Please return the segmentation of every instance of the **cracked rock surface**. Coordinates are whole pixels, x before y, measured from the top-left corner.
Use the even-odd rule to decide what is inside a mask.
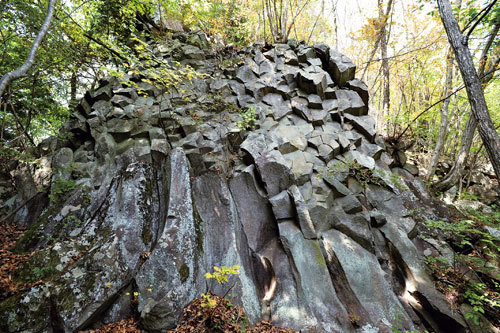
[[[113,77],[101,81],[98,90],[87,92],[67,124],[60,131],[70,137],[62,144],[53,138],[42,143],[41,150],[52,171],[49,183],[72,180],[77,184],[56,202],[45,200],[43,209],[30,206],[14,215],[17,222],[29,221],[30,229],[17,245],[17,251],[45,250],[44,266],[52,268],[53,278],[0,303],[0,330],[10,332],[72,332],[123,319],[138,311],[143,328],[159,333],[175,327],[182,308],[210,287],[203,275],[215,266],[242,266],[231,293],[237,294],[235,303],[243,307],[251,323],[269,319],[274,325],[309,332],[388,332],[398,322],[400,330],[431,329],[437,332],[467,332],[466,324],[460,312],[454,311],[434,287],[422,263],[425,240],[414,238],[416,223],[405,206],[408,201],[420,206],[429,218],[442,214],[409,190],[405,183],[421,188],[418,180],[402,169],[400,181],[395,184],[389,156],[368,112],[368,91],[364,83],[354,78],[355,66],[348,58],[320,43],[311,47],[301,42],[270,46],[255,45],[224,56],[240,58],[240,64],[229,68],[221,64],[202,34],[176,33],[173,45],[149,45],[158,55],[190,66],[207,75],[183,82],[175,89],[161,89],[141,80],[141,75],[131,78],[140,83],[142,94]],[[252,110],[253,126],[242,126],[242,113]],[[212,286],[212,292],[223,295],[227,287]]]

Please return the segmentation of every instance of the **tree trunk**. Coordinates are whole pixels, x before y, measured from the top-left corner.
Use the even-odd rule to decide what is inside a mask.
[[[70,108],[72,108],[76,107],[78,102],[76,98],[77,93],[77,89],[78,81],[77,71],[75,70],[72,74],[70,81],[70,100],[69,104]]]
[[[32,45],[28,58],[22,66],[16,70],[5,74],[0,81],[0,97],[2,96],[8,84],[14,80],[24,76],[29,69],[33,65],[36,53],[39,47],[41,42],[45,36],[49,29],[51,20],[53,15],[55,4],[57,0],[50,0],[48,7],[48,11],[43,24],[35,40]]]
[[[381,32],[381,28],[386,26],[388,18],[390,14],[392,7],[393,0],[389,0],[387,6],[385,14],[383,18],[383,21],[378,24],[380,24],[380,28],[378,32],[374,46],[371,52],[365,67],[361,76],[361,80],[364,80],[364,77],[368,68],[371,63],[380,43],[382,36]]]
[[[376,123],[384,122],[385,116],[389,114],[390,104],[390,90],[389,63],[387,54],[387,50],[388,38],[386,26],[387,26],[388,16],[389,16],[392,3],[391,0],[388,4],[386,17],[384,14],[383,7],[383,0],[378,0],[379,8],[379,21],[384,23],[380,29],[380,45],[382,62],[383,84],[383,93],[382,112],[379,113],[381,119]]]
[[[434,190],[442,192],[446,191],[454,185],[458,183],[463,173],[470,149],[471,148],[476,127],[476,122],[474,117],[469,116],[466,125],[459,150],[456,156],[455,162],[449,173],[438,183],[433,186]]]
[[[338,0],[332,0],[332,8],[333,22],[334,40],[333,44],[333,48],[337,51],[339,50],[338,39],[338,33],[337,14],[337,8]]]
[[[439,133],[438,140],[431,159],[426,177],[426,181],[429,182],[432,178],[436,170],[437,166],[446,138],[448,131],[449,118],[448,113],[449,105],[451,97],[445,99],[441,108],[440,116],[441,116]],[[448,96],[452,90],[453,84],[453,59],[452,50],[450,46],[447,53],[446,80],[444,94],[444,96]]]
[[[325,0],[322,0],[321,10],[320,11],[317,16],[314,24],[309,35],[307,42],[307,44],[309,44],[313,34],[318,22],[320,17],[324,15],[324,4]]]
[[[447,190],[457,183],[460,179],[464,171],[472,145],[477,123],[472,115],[469,115],[459,149],[453,167],[441,181],[433,186],[436,191],[442,192]],[[498,46],[493,55],[488,62],[487,59],[487,55],[492,43],[499,31],[500,24],[494,25],[494,27],[489,39],[482,52],[479,64],[479,76],[480,74],[483,90],[493,77],[493,75],[500,63],[500,49]]]
[[[456,60],[459,66],[467,93],[471,107],[471,112],[477,123],[480,135],[490,159],[498,179],[500,179],[500,138],[491,119],[482,89],[481,82],[474,66],[471,54],[464,38],[461,33],[457,22],[452,12],[450,4],[448,0],[437,0],[441,18],[447,34],[450,43],[454,51]]]

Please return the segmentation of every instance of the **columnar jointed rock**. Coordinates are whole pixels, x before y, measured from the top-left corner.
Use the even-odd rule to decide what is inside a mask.
[[[19,250],[43,249],[56,269],[50,281],[0,303],[0,331],[71,331],[88,328],[97,321],[119,320],[131,314],[130,299],[136,293],[143,327],[160,332],[174,327],[178,312],[193,298],[208,290],[203,274],[215,266],[241,265],[241,273],[235,279],[236,303],[244,307],[251,322],[270,320],[277,325],[303,331],[326,332],[384,332],[397,323],[404,329],[425,328],[464,331],[464,321],[431,286],[413,241],[408,236],[416,226],[403,204],[400,191],[391,181],[391,171],[367,109],[368,97],[366,86],[354,77],[355,65],[346,57],[322,44],[311,47],[295,42],[264,50],[258,45],[239,51],[239,68],[224,67],[207,48],[201,35],[174,34],[174,43],[150,44],[156,53],[210,75],[179,83],[177,89],[161,89],[142,81],[140,76],[125,77],[139,84],[146,97],[114,78],[106,79],[96,91],[87,93],[62,132],[74,134],[54,155],[54,183],[79,174],[78,187],[69,189],[57,204],[53,202],[17,246]],[[441,318],[446,318],[446,327],[438,325]],[[224,288],[218,287],[213,290],[224,294]],[[83,171],[69,170],[77,165]]]

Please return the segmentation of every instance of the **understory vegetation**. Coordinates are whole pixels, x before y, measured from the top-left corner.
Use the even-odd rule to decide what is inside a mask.
[[[434,255],[426,257],[426,262],[436,280],[438,288],[458,307],[462,303],[470,304],[473,311],[465,314],[467,318],[473,319],[474,323],[479,324],[479,315],[483,315],[498,326],[500,314],[500,238],[485,228],[491,227],[500,228],[500,209],[494,205],[488,213],[476,210],[467,210],[464,216],[457,217],[449,221],[426,221],[426,226],[433,231],[439,233],[447,245],[440,249],[442,255]],[[446,246],[452,247],[453,251],[446,251]]]

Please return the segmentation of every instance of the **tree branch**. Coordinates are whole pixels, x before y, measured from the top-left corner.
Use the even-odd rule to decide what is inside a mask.
[[[53,15],[55,4],[57,0],[50,0],[48,7],[48,11],[42,27],[33,43],[28,57],[24,64],[18,69],[11,72],[7,73],[1,78],[0,83],[0,96],[2,96],[8,84],[14,80],[24,76],[31,66],[33,65],[36,53],[39,47],[41,42],[45,36],[49,29],[51,20]]]
[[[469,30],[467,34],[462,42],[465,45],[469,44],[468,43],[469,38],[471,34],[477,26],[482,20],[491,10],[493,6],[497,1],[498,0],[493,0],[491,4],[486,7],[483,14],[478,18],[474,24]]]
[[[421,117],[422,115],[431,109],[435,106],[449,98],[465,88],[465,85],[462,85],[448,95],[434,103],[427,108],[421,112],[410,122],[402,133],[397,137],[396,141],[399,141],[401,138],[407,131],[411,126],[411,124]],[[495,68],[486,72],[480,79],[483,79],[494,73],[492,72],[494,72],[500,69],[499,68]]]

